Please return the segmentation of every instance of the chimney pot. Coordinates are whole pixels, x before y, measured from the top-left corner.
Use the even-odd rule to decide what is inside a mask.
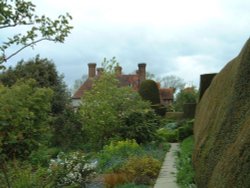
[[[146,63],[142,63],[138,64],[139,71],[138,69],[140,82],[141,84],[146,78]]]
[[[96,76],[96,63],[90,63],[88,64],[89,70],[89,78],[92,78]]]

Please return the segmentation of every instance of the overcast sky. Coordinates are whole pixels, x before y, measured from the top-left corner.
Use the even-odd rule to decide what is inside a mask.
[[[250,35],[250,0],[69,0],[33,0],[32,2],[37,5],[36,11],[40,14],[44,14],[55,19],[57,15],[69,12],[73,17],[72,24],[74,28],[71,34],[66,40],[64,44],[55,44],[48,42],[43,42],[36,46],[35,50],[29,49],[24,51],[16,56],[7,63],[14,66],[18,60],[22,59],[26,60],[33,57],[38,54],[54,61],[60,73],[64,74],[66,83],[71,87],[75,80],[80,78],[83,74],[87,74],[87,64],[90,62],[95,62],[100,66],[104,57],[111,59],[114,55],[123,68],[123,72],[128,74],[134,72],[137,68],[137,64],[141,62],[147,63],[147,71],[161,77],[168,75],[176,75],[184,79],[186,83],[190,84],[199,85],[199,75],[204,73],[219,72],[225,65],[229,61],[237,55]]]

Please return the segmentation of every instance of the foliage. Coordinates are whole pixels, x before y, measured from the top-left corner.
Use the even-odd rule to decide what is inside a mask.
[[[62,112],[67,104],[68,104],[69,93],[67,91],[66,86],[62,79],[63,79],[63,76],[60,76],[57,71],[55,65],[52,61],[45,58],[41,58],[38,56],[34,57],[36,58],[30,60],[26,62],[22,61],[18,62],[18,63],[15,68],[9,68],[5,71],[3,71],[0,75],[0,81],[3,85],[7,86],[11,86],[16,83],[17,80],[22,79],[26,80],[27,79],[32,79],[36,80],[38,86],[41,87],[47,87],[51,88],[54,92],[54,94],[52,102],[52,110],[53,114],[57,114]]]
[[[38,188],[42,187],[47,188],[52,187],[52,180],[48,175],[48,173],[47,168],[37,167],[35,168],[29,164],[23,162],[17,161],[13,161],[15,162],[8,162],[8,165],[9,181],[7,184],[6,179],[0,171],[0,177],[1,187],[16,188]]]
[[[178,130],[172,130],[164,128],[161,128],[157,130],[157,135],[159,140],[166,142],[170,142],[170,143],[174,142],[178,142]]]
[[[148,101],[151,103],[151,106],[154,110],[157,115],[164,116],[166,112],[166,108],[162,105],[160,103],[160,95],[158,86],[156,82],[152,80],[146,80],[142,82],[139,89],[139,93],[143,100]]]
[[[8,40],[0,46],[1,53],[0,58],[0,65],[2,65],[4,61],[6,61],[24,49],[28,47],[34,47],[38,43],[45,40],[50,41],[63,43],[65,39],[68,35],[73,27],[69,25],[69,20],[73,19],[68,13],[65,15],[61,15],[55,20],[49,19],[51,18],[44,16],[46,15],[39,16],[35,14],[35,5],[31,1],[21,0],[4,0],[0,2],[0,29],[5,29],[14,27],[16,29],[24,25],[27,30],[26,33],[18,33],[12,37],[8,37]],[[14,45],[18,46],[20,48],[12,54],[7,55],[6,51]]]
[[[174,88],[175,90],[175,91],[184,89],[185,85],[186,85],[183,79],[177,76],[172,75],[168,75],[168,76],[163,77],[160,82],[161,82],[161,85],[166,88]]]
[[[142,82],[139,89],[139,93],[143,99],[150,102],[152,106],[153,105],[160,104],[160,96],[158,87],[156,82],[152,80],[146,80]]]
[[[167,142],[159,141],[161,142],[154,141],[153,142],[145,144],[142,145],[142,146],[144,150],[145,155],[150,156],[160,161],[163,161],[165,157],[167,151],[168,152],[170,148],[171,147],[169,143]]]
[[[164,117],[166,114],[168,107],[165,106],[161,104],[157,104],[159,105],[151,105],[151,106],[154,110],[156,114],[162,117]]]
[[[137,157],[139,156],[133,156],[135,157],[130,157],[128,160],[121,169],[121,172],[126,173],[131,182],[135,182],[137,184],[144,184],[149,185],[147,184],[152,184],[153,182],[157,177],[161,167],[161,162],[151,157],[147,156]]]
[[[50,147],[46,146],[49,144],[41,144],[38,149],[32,151],[28,158],[28,162],[32,165],[38,166],[47,167],[51,158],[55,158],[58,154],[60,150],[59,149],[59,148],[54,147]]]
[[[138,143],[142,143],[149,142],[155,139],[155,133],[160,124],[159,119],[153,111],[148,111],[146,112],[142,111],[140,112],[136,112],[132,113],[127,117],[123,118],[124,120],[124,126],[121,127],[121,137],[125,139],[135,139]]]
[[[194,143],[194,139],[192,135],[184,140],[183,141],[180,146],[180,150],[178,154],[177,165],[178,172],[177,173],[177,183],[183,188],[195,187],[194,183],[194,170],[192,164],[192,154]]]
[[[240,53],[240,54],[225,66],[220,73],[216,75],[211,84],[204,94],[199,102],[196,114],[194,129],[195,143],[195,148],[193,154],[193,164],[195,168],[195,179],[198,187],[235,187],[239,188],[244,187],[250,187],[250,175],[249,171],[250,167],[249,159],[250,153],[250,133],[249,129],[250,121],[250,76],[249,78],[250,68],[249,64],[250,60],[250,41],[249,39]]]
[[[109,143],[109,140],[115,138],[120,139],[123,133],[122,131],[125,124],[124,123],[126,119],[134,113],[142,114],[146,114],[150,111],[150,107],[148,103],[143,101],[138,94],[128,87],[118,87],[118,80],[115,78],[114,69],[111,65],[105,65],[106,68],[103,73],[98,79],[94,80],[93,88],[89,91],[85,93],[79,111],[80,114],[84,123],[83,129],[88,133],[86,136],[87,142],[92,144],[93,148],[97,149]],[[132,129],[128,131],[134,131],[134,128],[130,128]],[[116,63],[113,59],[112,63]]]
[[[99,169],[103,172],[109,172],[114,171],[120,168],[125,161],[126,161],[128,157],[138,155],[142,155],[143,153],[143,151],[141,147],[137,144],[135,140],[127,140],[123,141],[112,142],[108,145],[104,146],[103,150],[99,153],[98,158],[98,165]]]
[[[104,183],[106,188],[113,188],[126,183],[128,182],[128,178],[127,178],[126,174],[122,173],[108,173],[110,174],[105,174],[104,177]]]
[[[179,139],[180,141],[183,140],[188,137],[192,135],[193,135],[193,128],[194,120],[189,120],[191,121],[184,121],[182,125],[178,128],[179,135]]]
[[[196,88],[194,87],[189,87],[191,88],[186,88],[182,90],[177,94],[175,103],[174,104],[175,110],[178,111],[183,111],[183,105],[186,103],[196,103],[198,96],[198,92]]]
[[[52,139],[51,139],[54,146],[59,147],[64,150],[66,151],[71,150],[81,149],[83,148],[83,144],[85,141],[85,134],[83,130],[82,129],[82,122],[80,116],[78,112],[74,112],[74,110],[68,107],[65,107],[64,111],[60,114],[57,115],[56,120],[53,127],[54,129],[54,133]]]
[[[51,102],[52,114],[53,118],[50,124],[50,128],[52,133],[49,138],[54,146],[59,146],[65,149],[71,146],[75,146],[75,142],[78,138],[80,142],[82,137],[80,124],[81,125],[78,115],[73,113],[73,109],[69,109],[70,103],[70,96],[65,84],[63,81],[63,76],[58,74],[54,63],[50,60],[36,56],[35,58],[28,61],[27,62],[21,61],[13,68],[9,68],[0,74],[0,81],[6,86],[11,86],[16,83],[18,79],[26,80],[31,78],[37,81],[37,86],[42,88],[47,87],[53,90],[54,94]]]
[[[66,155],[67,154],[61,153],[59,154],[56,159],[51,159],[49,169],[50,176],[52,176],[54,180],[54,187],[74,186],[75,187],[85,187],[86,183],[89,182],[94,175],[95,174],[96,162],[92,162],[88,161],[85,155],[79,152],[74,152]]]
[[[190,136],[193,135],[193,128],[194,120],[189,120],[187,121],[182,121],[175,123],[169,123],[165,126],[157,130],[157,137],[160,141],[167,142],[176,142],[181,141]]]
[[[52,90],[44,88],[38,88],[34,80],[29,80],[25,82],[19,81],[11,87],[7,87],[0,85],[0,128],[0,142],[1,150],[0,150],[2,157],[16,158],[17,157],[26,158],[31,152],[31,151],[38,147],[42,139],[43,133],[47,131],[49,122],[50,103],[52,96]]]

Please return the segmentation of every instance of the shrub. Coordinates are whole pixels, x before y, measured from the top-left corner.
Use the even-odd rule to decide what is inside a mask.
[[[14,161],[16,162],[8,162],[5,167],[5,175],[3,175],[0,171],[0,180],[1,184],[0,187],[5,187],[22,188],[51,187],[52,180],[51,182],[50,176],[49,178],[47,168],[38,167],[34,168],[29,164],[22,163],[18,161]]]
[[[126,139],[135,139],[138,143],[142,143],[149,142],[155,139],[155,135],[156,131],[160,124],[160,122],[158,116],[151,110],[147,111],[134,112],[124,119],[124,125],[121,129],[121,133],[123,138]]]
[[[6,87],[0,84],[0,148],[0,163],[2,163],[1,159],[5,158],[8,159],[15,158],[15,159],[19,158],[26,159],[32,151],[38,148],[38,147],[44,139],[44,137],[48,132],[50,120],[50,114],[51,100],[53,93],[51,89],[43,88],[38,88],[35,80],[28,80],[26,81],[20,80],[10,87]]]
[[[179,140],[183,140],[188,137],[192,135],[193,135],[193,125],[194,121],[192,120],[190,121],[186,121],[178,128],[179,136]]]
[[[156,114],[163,117],[165,116],[167,111],[167,107],[163,106],[165,105],[157,104],[159,105],[153,105],[152,107],[155,111]]]
[[[157,142],[153,141],[155,142],[148,143],[144,145],[143,144],[143,148],[144,150],[146,155],[150,156],[161,161],[163,161],[165,157],[166,153],[170,148],[170,144],[167,142]]]
[[[32,152],[28,159],[29,161],[32,165],[36,165],[37,167],[37,165],[46,166],[48,165],[51,158],[55,158],[58,154],[59,153],[59,149],[57,148],[48,148],[47,146],[43,145],[39,147],[38,150],[36,150],[32,151]]]
[[[152,80],[146,80],[142,82],[139,89],[139,93],[144,100],[146,100],[150,101],[152,105],[159,104],[160,104],[160,96],[158,87],[156,82]]]
[[[53,177],[54,181],[55,187],[60,186],[58,187],[69,186],[82,186],[84,187],[87,182],[89,182],[95,173],[96,163],[94,162],[89,162],[85,156],[82,153],[78,152],[74,152],[67,155],[61,152],[57,157],[56,159],[52,159],[50,163],[49,170],[51,176]]]
[[[127,159],[128,157],[132,156],[141,155],[143,152],[142,148],[137,144],[135,140],[127,140],[125,141],[121,141],[113,142],[109,145],[104,146],[103,150],[99,153],[98,158],[98,166],[100,171],[105,172],[111,172],[119,169],[122,165]]]
[[[113,188],[117,186],[128,182],[128,180],[126,174],[122,173],[112,173],[110,174],[105,174],[104,177],[104,183],[106,188]]]
[[[164,128],[161,128],[157,130],[157,136],[160,141],[169,142],[177,142],[179,137],[178,132],[179,134],[178,130],[172,130]]]
[[[159,171],[161,167],[161,163],[160,161],[148,156],[138,157],[130,157],[128,160],[120,170],[126,174],[130,181],[134,182],[137,184],[147,184],[145,185],[153,184],[154,181],[157,177],[159,173]]]

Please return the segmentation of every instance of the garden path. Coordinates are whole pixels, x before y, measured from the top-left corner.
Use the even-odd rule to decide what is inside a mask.
[[[171,147],[169,151],[170,152],[167,152],[165,159],[155,185],[154,188],[177,188],[179,187],[176,182],[176,175],[177,171],[175,162],[176,160],[176,153],[179,149],[179,143],[171,143]]]

